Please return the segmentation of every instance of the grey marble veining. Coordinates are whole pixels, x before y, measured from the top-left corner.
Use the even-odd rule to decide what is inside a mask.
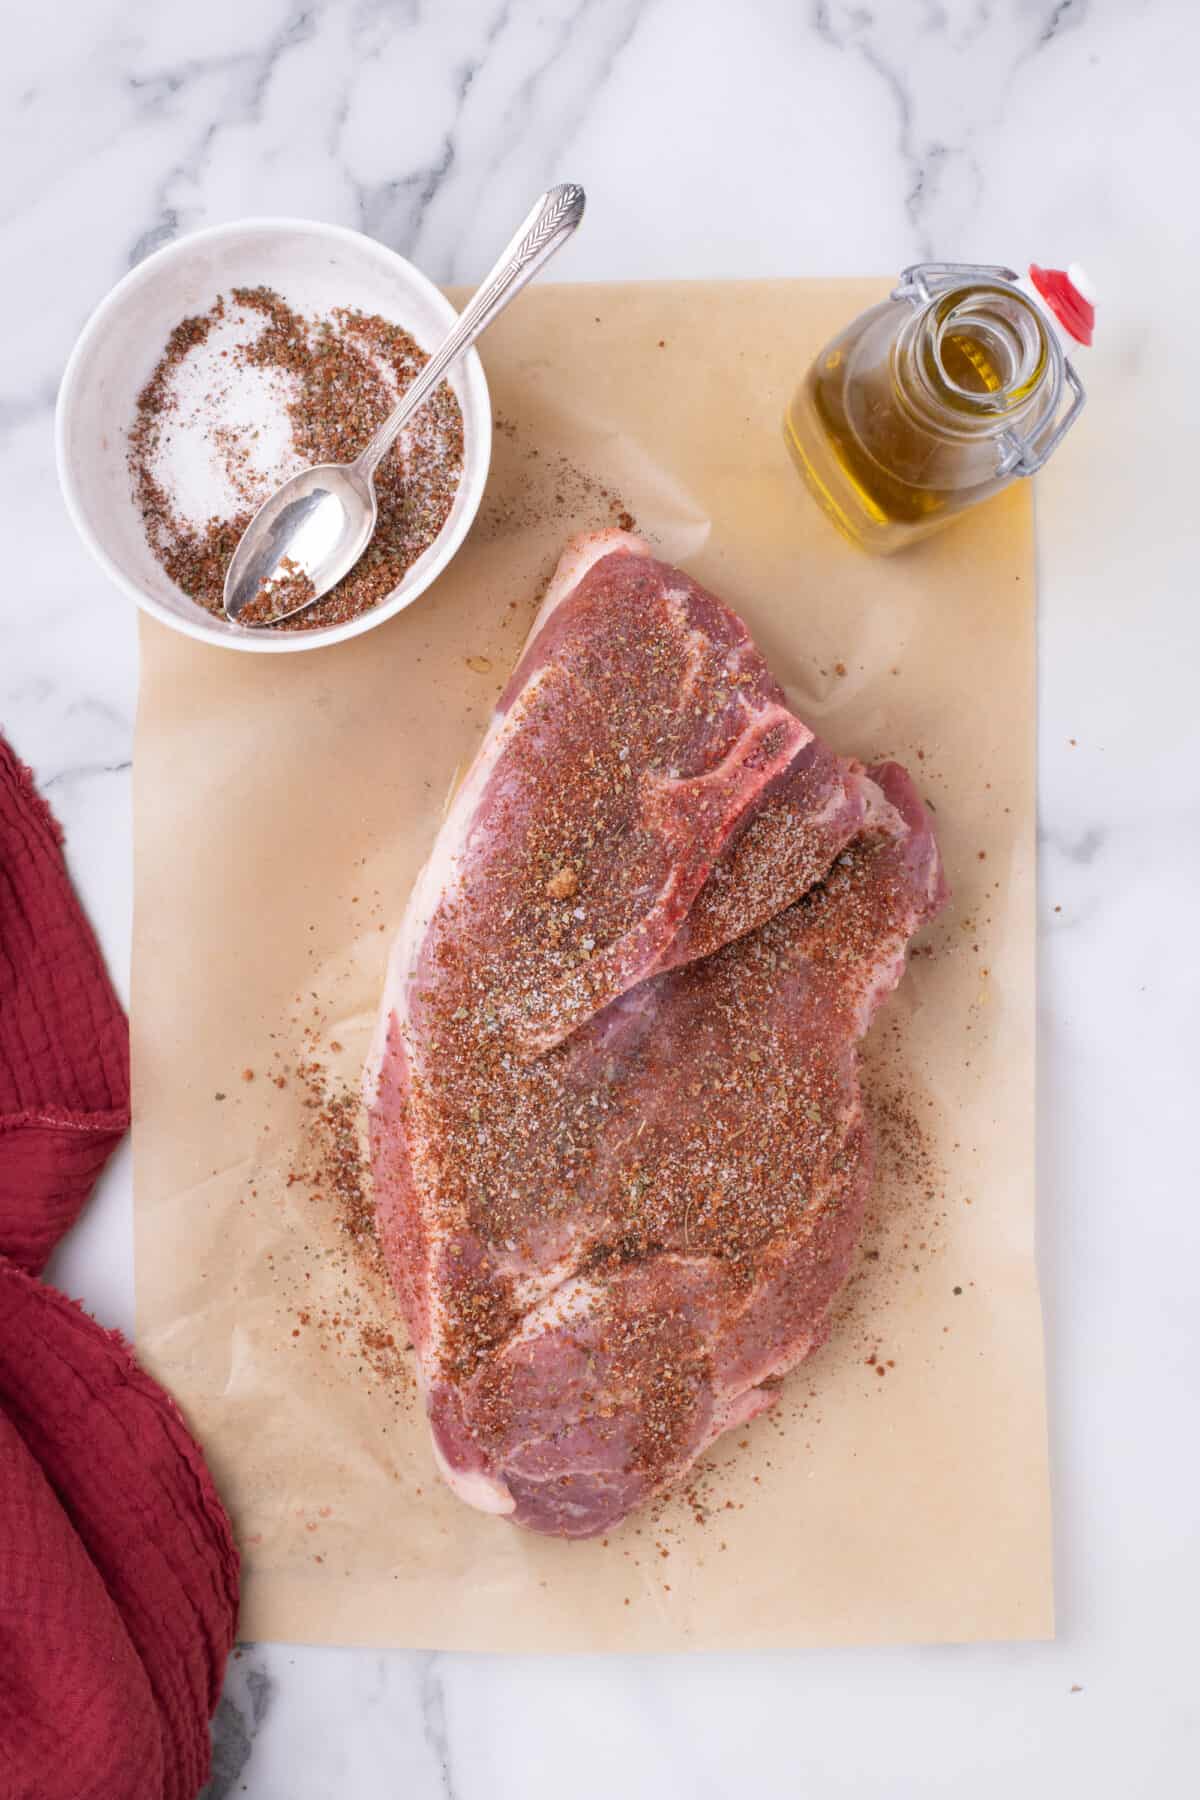
[[[247,1647],[232,1665],[216,1722],[212,1800],[248,1793],[255,1800],[549,1800],[874,1796],[1184,1793],[1193,1779],[1197,1719],[1188,1595],[1195,1592],[1197,1256],[1193,1131],[1196,1054],[1186,1027],[1200,993],[1194,898],[1200,879],[1193,474],[1188,410],[1200,369],[1192,312],[1200,274],[1195,86],[1200,17],[1180,0],[811,0],[463,0],[214,0],[190,6],[20,2],[8,15],[0,81],[5,271],[0,357],[0,465],[9,578],[0,597],[0,723],[38,773],[66,827],[71,864],[123,991],[128,991],[130,745],[136,694],[135,619],[75,541],[55,489],[51,427],[56,382],[77,330],[111,282],[160,243],[201,225],[251,213],[306,213],[371,230],[445,281],[477,276],[535,190],[567,175],[588,186],[590,211],[563,275],[606,278],[882,272],[924,256],[1086,262],[1102,293],[1086,421],[1038,486],[1041,575],[1041,1254],[1050,1354],[1060,1636],[1055,1644],[693,1658],[527,1659]],[[123,1150],[52,1272],[111,1324],[132,1325],[129,1155]]]

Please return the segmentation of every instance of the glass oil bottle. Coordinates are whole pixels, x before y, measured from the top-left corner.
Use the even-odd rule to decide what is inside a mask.
[[[1042,466],[1077,417],[1085,394],[1067,351],[1090,341],[1094,312],[1085,275],[1075,268],[1065,272],[1032,268],[1027,281],[1003,266],[930,263],[907,269],[889,299],[853,320],[818,356],[787,409],[784,432],[794,459],[814,496],[843,534],[869,551],[886,554],[935,532],[958,514]]]

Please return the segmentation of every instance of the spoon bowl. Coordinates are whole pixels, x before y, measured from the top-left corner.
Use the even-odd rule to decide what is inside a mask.
[[[356,465],[323,464],[304,469],[277,489],[259,508],[241,540],[225,579],[225,611],[236,622],[261,595],[266,622],[289,616],[333,588],[358,561],[375,530],[378,507],[373,482],[363,476]],[[283,596],[294,593],[299,604],[272,606],[271,595]]]

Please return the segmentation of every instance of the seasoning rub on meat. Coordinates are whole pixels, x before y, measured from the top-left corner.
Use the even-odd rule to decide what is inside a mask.
[[[655,560],[641,538],[610,530],[569,545],[491,726],[412,894],[393,952],[367,1083],[376,1218],[419,1359],[437,1461],[462,1500],[541,1532],[581,1538],[606,1530],[687,1468],[716,1437],[771,1405],[779,1377],[824,1341],[831,1302],[851,1267],[870,1177],[870,1143],[859,1090],[857,1048],[877,1006],[901,978],[908,939],[943,904],[946,888],[927,814],[905,771],[839,759],[793,714],[741,621],[684,574]]]

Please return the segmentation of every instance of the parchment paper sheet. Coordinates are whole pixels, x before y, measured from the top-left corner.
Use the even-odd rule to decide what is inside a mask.
[[[780,440],[783,404],[813,352],[883,287],[877,282],[535,287],[487,336],[484,356],[499,422],[492,483],[472,539],[437,586],[387,626],[339,648],[281,658],[230,655],[144,622],[136,760],[135,1105],[138,1346],[205,1443],[245,1554],[244,1637],[509,1651],[675,1649],[1048,1636],[1052,1623],[1041,1326],[1034,1260],[1034,590],[1030,495],[1026,484],[906,557],[873,562],[841,542],[805,494]],[[472,755],[564,537],[624,506],[660,548],[742,613],[801,714],[843,751],[905,760],[933,802],[956,899],[876,1029],[870,1085],[886,1106],[900,1088],[923,1123],[926,1157],[887,1124],[877,1211],[833,1341],[789,1381],[778,1407],[712,1458],[705,1523],[681,1501],[626,1525],[605,1544],[543,1541],[464,1508],[436,1480],[419,1407],[296,1314],[383,1303],[351,1294],[334,1213],[302,1182],[286,1185],[304,1120],[299,1087],[266,1079],[271,1055],[292,1056],[301,1022],[319,1014],[331,1068],[353,1078],[368,1041],[391,933],[453,782]]]

